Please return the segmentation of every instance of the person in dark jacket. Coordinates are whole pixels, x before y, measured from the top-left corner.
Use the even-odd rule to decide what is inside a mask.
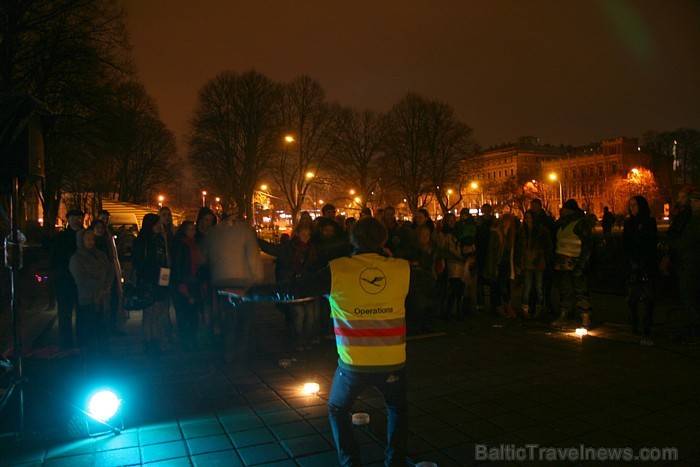
[[[83,230],[77,233],[77,249],[70,259],[69,268],[77,286],[79,305],[76,314],[76,330],[78,345],[84,352],[91,353],[95,351],[107,351],[108,343],[107,322],[109,311],[109,302],[114,275],[114,270],[108,259],[106,254],[97,248],[94,231],[89,230]]]
[[[677,262],[680,294],[684,306],[685,320],[682,338],[689,344],[696,344],[700,336],[700,287],[697,286],[700,282],[700,189],[693,189],[688,195],[691,212],[691,216],[678,238],[670,245],[677,250]]]
[[[488,251],[488,246],[492,228],[494,224],[495,218],[490,204],[484,204],[481,208],[481,215],[478,220],[475,240],[477,272],[476,299],[476,311],[485,309],[484,287],[488,287],[490,292],[491,308],[491,312],[495,311],[493,299],[494,299],[493,283],[485,278],[483,274],[486,266]]]
[[[609,210],[608,206],[604,206],[604,212],[602,218],[602,225],[604,242],[607,244],[610,240],[612,235],[612,231],[615,220],[615,215],[611,212]]]
[[[492,303],[495,307],[496,313],[502,317],[515,318],[516,316],[511,303],[511,289],[515,274],[514,259],[514,252],[516,232],[515,218],[512,214],[508,213],[501,216],[491,230],[488,246],[486,263],[484,267],[483,276],[491,282]]]
[[[308,223],[301,223],[296,226],[292,237],[290,241],[278,244],[272,244],[259,239],[261,250],[277,258],[277,280],[282,282],[300,279],[320,269],[320,262],[315,243],[311,242],[312,232],[312,225]],[[293,336],[295,350],[300,351],[311,348],[311,343],[320,343],[320,308],[316,300],[291,305],[289,309],[289,322]]]
[[[650,336],[653,319],[654,298],[653,293],[653,279],[657,271],[656,253],[657,243],[657,227],[656,220],[651,214],[648,202],[643,196],[634,196],[629,201],[629,218],[625,221],[623,229],[623,243],[625,259],[628,270],[628,295],[627,299],[631,315],[632,333],[639,334],[639,320],[637,310],[640,301],[644,304],[643,331],[645,336]]]
[[[69,269],[69,263],[70,259],[77,249],[77,233],[83,230],[84,213],[77,209],[72,209],[67,212],[68,226],[54,238],[51,256],[51,266],[53,271],[58,310],[59,342],[61,349],[69,349],[73,347],[73,310],[78,306],[78,293],[75,281]]]
[[[202,256],[200,249],[195,239],[196,227],[192,221],[184,221],[178,228],[173,240],[172,249],[171,295],[175,309],[177,325],[180,337],[181,345],[187,351],[196,350],[198,346],[197,337],[199,318],[200,302],[202,298],[202,276],[201,272]]]
[[[530,203],[530,209],[533,213],[535,223],[546,228],[550,236],[550,244],[553,246],[556,239],[555,219],[543,209],[542,201],[538,198],[534,198]],[[550,314],[554,309],[552,301],[552,288],[554,280],[554,262],[551,258],[547,262],[543,275],[543,286],[544,300],[543,311]],[[537,303],[537,299],[536,294],[531,293],[529,300],[530,309],[536,309]]]
[[[525,213],[523,225],[518,230],[516,235],[515,256],[514,262],[517,273],[522,274],[522,310],[524,317],[531,317],[529,300],[533,285],[536,297],[534,313],[534,317],[539,317],[542,313],[544,302],[544,275],[547,265],[551,262],[553,251],[550,232],[546,227],[537,222],[537,216],[531,209]]]
[[[388,232],[388,239],[385,246],[391,253],[393,257],[414,260],[412,256],[414,252],[412,234],[413,232],[409,225],[404,226],[398,223],[395,214],[395,210],[393,206],[386,206],[383,211],[381,219],[385,226]]]
[[[213,289],[210,282],[210,266],[206,264],[203,270],[204,288],[202,299],[200,307],[210,330],[211,337],[216,341],[220,340],[222,331],[222,326],[223,318],[222,311],[215,304],[217,299],[213,294]],[[195,238],[198,245],[203,252],[206,237],[217,224],[217,218],[213,211],[207,207],[201,207],[198,212],[197,218],[195,224],[197,230]]]
[[[132,258],[137,287],[154,298],[154,303],[143,310],[142,326],[144,334],[146,351],[154,355],[161,355],[162,323],[167,312],[168,296],[168,285],[161,278],[161,274],[168,266],[165,239],[163,235],[159,215],[149,213],[144,216],[141,229],[138,236],[134,241]]]

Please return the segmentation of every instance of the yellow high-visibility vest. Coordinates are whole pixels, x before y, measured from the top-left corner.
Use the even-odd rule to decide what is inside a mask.
[[[557,238],[556,253],[565,256],[576,258],[580,256],[582,248],[582,240],[573,232],[577,224],[585,219],[579,219],[569,223],[564,228],[557,230]]]
[[[406,335],[405,310],[405,299],[409,289],[410,273],[409,263],[404,260],[386,257],[373,253],[369,253],[335,259],[329,262],[332,276],[330,299],[331,310],[337,347],[341,362],[351,367],[393,367],[404,364],[406,359],[405,345]]]

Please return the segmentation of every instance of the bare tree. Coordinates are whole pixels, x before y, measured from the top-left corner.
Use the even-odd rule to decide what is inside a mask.
[[[276,150],[279,134],[279,112],[281,100],[281,87],[257,71],[252,70],[240,75],[230,71],[223,72],[206,84],[199,93],[199,101],[191,122],[191,133],[189,138],[190,158],[201,179],[221,193],[234,201],[238,211],[238,216],[253,219],[252,203],[256,185],[266,164]]]
[[[113,85],[130,74],[129,47],[124,21],[123,7],[115,0],[7,0],[0,3],[0,92],[26,92],[47,104],[55,120],[45,144],[45,156],[46,176],[41,185],[41,196],[46,227],[53,229],[63,191],[70,178],[75,186],[91,168],[85,161],[92,157],[98,131],[95,125],[95,115],[113,89]]]
[[[416,210],[421,201],[428,202],[427,194],[433,193],[444,213],[449,209],[447,191],[450,186],[456,186],[457,197],[454,205],[458,204],[463,178],[461,171],[462,161],[476,153],[478,146],[471,136],[472,131],[468,126],[457,120],[451,107],[443,103],[427,100],[417,94],[409,93],[398,103],[391,108],[386,119],[385,160],[384,169],[406,200],[412,211]]]
[[[326,102],[325,93],[320,84],[307,76],[302,76],[286,86],[282,107],[282,123],[283,133],[278,136],[279,146],[272,175],[289,205],[294,219],[301,209],[310,187],[319,173],[327,169],[326,164],[336,144],[336,124],[339,108]]]
[[[341,182],[345,186],[355,187],[355,195],[361,199],[359,204],[363,207],[367,205],[368,199],[375,190],[381,177],[381,172],[378,165],[378,160],[381,155],[384,128],[381,115],[369,110],[359,111],[354,109],[346,108],[341,110],[337,127],[337,146],[329,163],[329,167],[335,179]]]
[[[100,157],[95,162],[95,167],[99,167],[102,177],[94,182],[101,193],[116,193],[120,200],[136,203],[142,203],[150,198],[158,188],[172,184],[173,180],[178,178],[181,171],[178,163],[175,138],[159,118],[155,103],[140,83],[129,81],[118,86],[108,108],[104,113],[103,129],[106,133],[102,138]]]
[[[622,177],[615,178],[612,182],[609,191],[608,199],[615,213],[615,206],[622,213],[626,211],[629,199],[633,196],[641,195],[645,197],[653,210],[660,211],[661,206],[659,205],[660,197],[660,191],[653,172],[644,168],[635,168]]]

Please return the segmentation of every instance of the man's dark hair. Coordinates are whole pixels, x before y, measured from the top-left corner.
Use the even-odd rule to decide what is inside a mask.
[[[535,198],[531,200],[531,204],[537,204],[541,209],[542,205],[542,201],[539,198]]]
[[[373,217],[363,217],[356,222],[350,233],[350,240],[355,250],[372,251],[380,250],[385,244],[388,238],[388,233],[386,228],[382,222]]]

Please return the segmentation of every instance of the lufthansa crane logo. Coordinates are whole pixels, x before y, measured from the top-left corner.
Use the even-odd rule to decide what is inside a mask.
[[[383,291],[386,286],[386,276],[379,268],[366,268],[360,275],[360,286],[367,294],[377,294]]]

